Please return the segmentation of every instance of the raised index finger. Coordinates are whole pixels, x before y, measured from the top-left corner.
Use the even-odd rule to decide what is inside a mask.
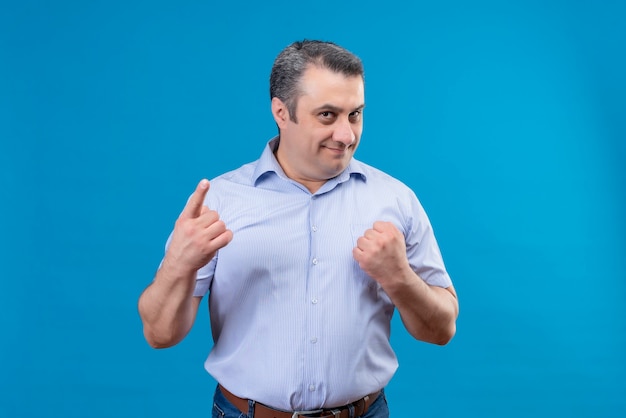
[[[190,218],[196,218],[201,214],[201,210],[203,205],[206,194],[210,186],[209,181],[205,179],[202,179],[197,186],[194,192],[188,200],[186,205],[181,213],[181,217]]]

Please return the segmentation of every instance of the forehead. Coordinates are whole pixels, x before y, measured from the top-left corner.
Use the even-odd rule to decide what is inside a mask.
[[[339,106],[358,107],[364,105],[364,85],[363,78],[359,75],[353,76],[349,76],[329,70],[329,69],[316,66],[309,66],[302,76],[300,83],[300,94],[299,102],[310,102],[313,104],[317,104],[321,102],[334,104]]]

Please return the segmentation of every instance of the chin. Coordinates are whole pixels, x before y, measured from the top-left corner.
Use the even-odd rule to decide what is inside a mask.
[[[347,166],[347,164],[341,164],[343,165],[331,168],[328,170],[327,171],[329,177],[327,178],[333,178],[337,176],[343,172]]]

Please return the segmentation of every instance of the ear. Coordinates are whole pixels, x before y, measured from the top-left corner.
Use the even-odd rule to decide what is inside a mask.
[[[273,97],[271,103],[271,108],[274,119],[279,128],[279,129],[283,129],[286,125],[289,120],[289,113],[287,108],[285,104],[277,97]]]

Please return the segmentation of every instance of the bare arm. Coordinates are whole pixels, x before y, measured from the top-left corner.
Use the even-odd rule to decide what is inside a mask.
[[[373,228],[366,231],[362,237],[357,241],[357,246],[352,253],[362,269],[381,285],[399,311],[405,326],[411,335],[418,340],[443,345],[449,342],[456,332],[456,321],[459,309],[456,292],[452,286],[445,288],[428,285],[412,270],[407,259],[404,238],[393,224],[386,222],[376,222]]]
[[[410,275],[394,284],[383,287],[399,311],[404,324],[411,335],[418,340],[441,345],[447,344],[453,337],[456,331],[456,321],[459,310],[456,293],[453,287],[443,288],[426,284],[418,275],[411,271]]]
[[[210,185],[207,180],[202,180],[199,184],[176,222],[171,241],[162,264],[157,273],[154,280],[144,291],[139,299],[138,308],[143,325],[145,338],[152,347],[159,348],[170,347],[180,342],[188,333],[194,322],[201,299],[193,296],[193,292],[197,270],[210,261],[217,250],[228,244],[232,238],[232,232],[227,229],[216,212],[208,209],[203,203]]]
[[[200,297],[193,297],[193,291],[195,279],[195,272],[187,277],[177,276],[169,270],[165,263],[158,271],[152,284],[147,287],[140,297],[138,306],[143,325],[144,336],[149,344],[154,348],[167,348],[179,343],[189,332],[194,322],[201,299]]]

